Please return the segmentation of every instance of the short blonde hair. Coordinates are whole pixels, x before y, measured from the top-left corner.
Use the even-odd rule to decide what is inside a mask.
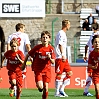
[[[66,19],[62,21],[62,25],[63,27],[70,23],[71,22],[67,19]]]
[[[17,38],[13,38],[10,42],[10,46],[14,43],[18,44],[16,45],[19,46],[19,44]]]

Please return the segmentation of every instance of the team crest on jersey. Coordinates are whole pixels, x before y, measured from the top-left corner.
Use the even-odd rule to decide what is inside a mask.
[[[46,56],[48,54],[50,54],[50,52],[46,52]]]

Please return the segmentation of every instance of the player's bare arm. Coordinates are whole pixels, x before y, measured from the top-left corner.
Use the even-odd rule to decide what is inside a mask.
[[[10,44],[9,42],[7,45],[7,50],[10,50],[11,49]]]
[[[87,55],[88,47],[86,44],[85,49],[85,54],[84,61],[86,62],[88,59]]]
[[[17,59],[23,64],[24,63],[23,59],[22,61],[18,54],[16,54]]]
[[[63,48],[62,45],[59,44],[59,48],[62,55],[62,61],[66,61],[66,59],[63,52]]]
[[[53,65],[55,62],[55,60],[51,58],[51,54],[49,53],[48,52],[47,56],[50,60]]]
[[[24,61],[22,66],[22,70],[24,70],[25,69],[27,60],[28,60],[29,54],[27,54]]]
[[[26,44],[26,49],[28,53],[31,49],[30,44]]]
[[[6,57],[2,56],[2,60],[0,68],[2,68],[4,63],[5,58]]]
[[[98,65],[98,61],[94,66],[90,64],[87,66],[93,69],[97,69]]]

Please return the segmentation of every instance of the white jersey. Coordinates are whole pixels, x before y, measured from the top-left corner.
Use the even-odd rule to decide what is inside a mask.
[[[30,44],[30,42],[27,34],[25,33],[17,32],[15,33],[14,33],[10,35],[9,35],[8,39],[8,43],[10,43],[10,42],[13,38],[17,38],[20,44],[19,49],[20,50],[22,51],[25,56],[26,48],[26,44]]]
[[[66,52],[67,42],[67,38],[66,33],[62,30],[60,30],[56,36],[55,42],[55,46],[56,58],[62,58],[62,55],[59,48],[59,44],[62,45],[63,49],[63,52],[66,59]]]
[[[92,33],[92,35],[91,35],[89,40],[86,45],[89,47],[89,51],[88,53],[89,55],[91,51],[92,52],[94,48],[93,49],[92,40],[94,35],[99,35],[99,32],[95,32],[97,33]]]

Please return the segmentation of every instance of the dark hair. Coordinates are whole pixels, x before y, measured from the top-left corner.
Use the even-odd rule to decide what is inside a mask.
[[[18,23],[15,27],[16,31],[19,31],[21,29],[19,28],[23,28],[25,25],[21,23]]]
[[[99,38],[99,35],[94,35],[92,41],[92,45],[93,43],[95,39],[95,38]]]
[[[47,36],[48,34],[49,38],[51,38],[51,34],[47,31],[43,31],[41,34],[41,39],[42,37],[42,36],[46,34]]]

